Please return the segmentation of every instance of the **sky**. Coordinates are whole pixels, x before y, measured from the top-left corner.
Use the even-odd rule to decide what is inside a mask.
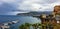
[[[53,11],[54,7],[54,6],[59,5],[60,5],[60,0],[0,0],[0,15],[15,15],[19,13],[27,13],[33,11],[41,12],[42,11]]]

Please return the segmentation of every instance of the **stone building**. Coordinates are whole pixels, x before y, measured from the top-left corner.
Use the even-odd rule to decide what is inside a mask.
[[[48,15],[43,14],[45,15],[40,15],[40,18],[42,22],[42,24],[44,24],[42,27],[42,29],[60,29],[60,5],[58,5],[54,7],[54,12],[53,10],[52,14]]]
[[[60,5],[58,5],[54,7],[55,18],[57,23],[57,29],[60,29]]]
[[[60,5],[54,7],[54,11],[57,22],[58,23],[60,23]]]

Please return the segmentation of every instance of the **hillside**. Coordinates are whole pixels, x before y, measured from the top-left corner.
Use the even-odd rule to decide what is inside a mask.
[[[28,16],[38,16],[42,14],[48,14],[46,15],[53,13],[50,11],[51,12],[46,11],[44,12],[33,12],[23,13],[19,13],[16,15]]]

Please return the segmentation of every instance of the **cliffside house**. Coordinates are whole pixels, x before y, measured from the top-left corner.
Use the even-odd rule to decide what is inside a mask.
[[[42,29],[60,29],[60,5],[58,5],[54,7],[54,12],[53,10],[52,14],[48,15],[44,14],[40,15],[40,17],[42,25]]]

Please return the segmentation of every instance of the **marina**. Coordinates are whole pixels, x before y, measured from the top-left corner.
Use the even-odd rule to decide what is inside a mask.
[[[13,21],[1,24],[0,27],[0,29],[9,29],[10,27],[10,25],[15,24],[19,22],[18,20],[14,21]]]

